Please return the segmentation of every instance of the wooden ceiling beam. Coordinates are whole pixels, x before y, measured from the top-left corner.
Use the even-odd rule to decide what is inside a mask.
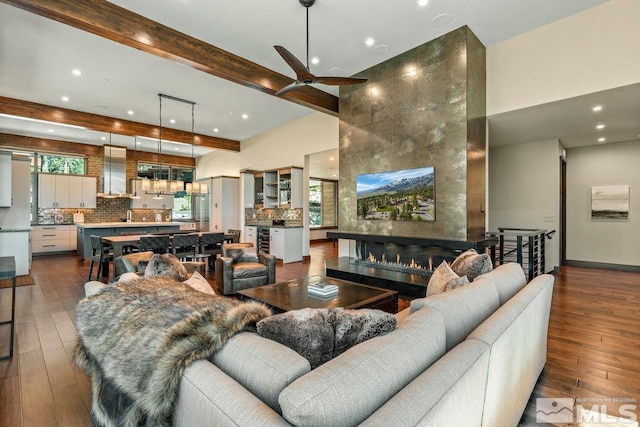
[[[104,0],[0,0],[2,2],[16,7],[149,53],[187,65],[204,72],[272,95],[294,81],[290,78],[200,40],[163,25]],[[310,86],[306,86],[288,93],[281,98],[313,109],[336,116],[338,115],[338,97]]]
[[[30,151],[41,153],[51,153],[64,154],[89,157],[92,156],[103,158],[103,146],[63,141],[4,133],[0,133],[0,146],[4,149],[10,149]],[[178,156],[166,154],[162,154],[160,158],[160,162],[166,165],[191,167],[195,166],[195,159],[191,157]],[[155,164],[158,160],[158,154],[149,152],[137,151],[127,149],[127,159],[132,159],[136,162],[150,163]]]
[[[159,139],[159,126],[152,125],[72,110],[10,98],[0,96],[0,113],[58,123],[85,127],[91,130],[131,136],[140,136]],[[231,140],[199,134],[195,134],[193,141],[194,145],[217,149],[240,152],[240,141]],[[162,139],[166,140],[191,144],[193,135],[189,132],[168,128],[162,126]]]

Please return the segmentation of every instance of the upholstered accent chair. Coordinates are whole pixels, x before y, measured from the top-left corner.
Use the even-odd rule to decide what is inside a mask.
[[[232,243],[222,245],[222,252],[221,257],[217,258],[215,264],[215,274],[218,287],[224,295],[234,294],[238,291],[268,284],[275,283],[275,256],[267,254],[258,254],[256,249],[252,243]]]

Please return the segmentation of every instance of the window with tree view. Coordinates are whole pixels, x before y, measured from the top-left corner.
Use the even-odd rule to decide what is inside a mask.
[[[84,175],[86,170],[85,167],[85,157],[60,156],[60,155],[37,153],[37,172],[67,174],[80,175]]]
[[[337,182],[325,180],[310,179],[309,184],[309,203],[310,227],[314,228],[325,227],[333,227],[337,225]]]
[[[177,166],[162,165],[154,164],[138,163],[137,167],[138,173],[138,179],[146,178],[151,179],[170,179],[174,181],[179,180],[183,181],[185,184],[193,181],[193,169]],[[173,198],[172,219],[190,219],[194,218],[192,198],[189,194],[187,194],[184,187],[174,194]]]

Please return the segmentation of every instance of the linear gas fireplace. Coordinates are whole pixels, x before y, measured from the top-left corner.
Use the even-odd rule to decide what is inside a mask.
[[[329,276],[385,288],[396,290],[403,296],[412,298],[425,296],[428,282],[433,270],[444,261],[452,262],[461,252],[471,248],[475,249],[480,253],[497,244],[497,237],[485,237],[468,240],[456,240],[399,236],[372,235],[340,232],[327,232],[329,238],[349,240],[350,252],[351,256],[326,261],[326,274]]]

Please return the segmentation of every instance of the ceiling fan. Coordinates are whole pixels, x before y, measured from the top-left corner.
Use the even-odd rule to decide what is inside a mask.
[[[306,66],[300,61],[290,52],[282,46],[273,46],[296,74],[296,81],[276,92],[275,95],[280,96],[305,85],[317,83],[336,86],[341,85],[347,85],[363,83],[367,81],[367,78],[342,77],[329,76],[325,77],[319,77],[312,74],[309,67],[309,8],[314,5],[316,0],[299,0],[299,3],[306,8],[306,36],[307,62]]]

